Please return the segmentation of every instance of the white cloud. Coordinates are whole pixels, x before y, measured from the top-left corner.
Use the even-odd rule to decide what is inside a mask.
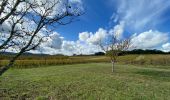
[[[79,33],[79,40],[81,41],[85,41],[89,38],[90,34],[91,34],[93,33],[83,32],[81,33]]]
[[[139,34],[140,35],[134,34],[132,39],[132,41],[131,39],[132,45],[133,47],[143,49],[150,49],[158,47],[162,44],[167,42],[169,38],[168,37],[168,33],[164,33],[157,31],[149,30],[151,31],[147,31]]]
[[[162,50],[166,52],[169,51],[170,51],[170,43],[166,43],[162,45]]]
[[[49,41],[48,41],[46,45],[42,45],[42,47],[39,51],[41,51],[41,53],[50,54],[63,54],[67,55],[80,54],[93,54],[96,52],[102,51],[100,47],[98,46],[97,42],[98,42],[102,39],[108,38],[107,37],[109,33],[105,30],[101,28],[98,31],[93,34],[92,32],[85,32],[79,33],[79,40],[75,41],[68,41],[63,39],[59,34],[60,33],[55,33],[51,36],[54,38]],[[164,33],[157,31],[150,30],[139,34],[134,34],[132,40],[131,39],[132,45],[132,47],[135,47],[135,49],[154,49],[161,46],[165,50],[169,49],[170,42],[169,44],[163,44],[167,42],[169,38],[168,37],[168,33]],[[55,48],[53,47],[52,49],[51,44],[54,44],[52,45],[56,47]],[[33,51],[37,53],[38,51]]]
[[[55,54],[60,53],[65,53],[65,49],[67,51],[74,51],[77,44],[73,42],[69,41],[67,42],[69,43],[64,42],[64,38],[59,35],[59,33],[55,32],[50,32],[44,27],[37,33],[37,37],[32,41],[35,43],[39,40],[39,37],[48,36],[48,35],[51,36],[47,38],[46,37],[47,41],[42,43],[37,50],[32,50],[29,52],[36,53]],[[49,16],[48,17],[50,18],[56,15],[65,13],[66,9],[67,6],[65,5],[67,1],[71,7],[71,8],[68,9],[70,13],[73,13],[74,11],[74,14],[79,13],[83,10],[83,4],[81,0],[27,0],[27,2],[32,2],[37,1],[35,2],[39,5],[41,5],[33,10],[31,9],[30,8],[30,12],[34,12],[35,11],[39,13],[39,14],[43,14],[45,11],[45,9],[47,9],[51,7],[53,3],[54,4],[57,3],[51,12],[49,12]],[[0,30],[1,34],[0,39],[0,44],[2,44],[4,40],[9,36],[7,35],[6,37],[6,33],[11,30],[10,26],[11,26],[10,22],[15,21],[20,17],[18,15],[15,19],[14,15],[13,17],[11,17],[7,20],[1,25],[0,26]],[[23,25],[17,25],[16,28],[20,28],[20,29],[28,31],[31,33],[34,29],[36,26],[36,24],[32,21],[25,17],[24,18],[24,23],[21,24]],[[15,51],[17,51],[19,50],[19,46],[23,46],[27,43],[30,38],[30,36],[25,36],[24,33],[22,34],[24,38],[14,38],[13,41],[16,41],[14,42],[19,43],[19,41],[21,45],[19,45]],[[6,7],[4,12],[9,12],[11,7],[14,6],[15,2],[14,0],[9,0],[9,4],[7,8]],[[26,3],[24,2],[18,6],[16,10],[19,11],[23,10],[26,8],[24,7]],[[13,46],[6,51],[13,52],[14,48]],[[2,13],[0,17],[1,18],[5,16],[6,14],[7,13]],[[71,47],[72,45],[73,47],[73,48]],[[42,5],[43,3],[43,7]],[[5,38],[4,36],[5,35]]]
[[[113,27],[114,28],[109,31],[110,34],[114,34],[118,39],[121,39],[123,37],[124,27],[124,22],[119,22],[121,23]]]
[[[30,51],[33,53],[37,53],[52,54],[57,54],[62,52],[60,52],[61,50],[59,49],[62,49],[62,45],[63,45],[64,38],[60,36],[60,34],[56,32],[53,32],[53,33],[49,35],[50,36],[45,39],[46,41],[42,43],[41,44],[37,49],[38,50],[34,50]]]
[[[157,29],[158,25],[167,20],[166,16],[162,16],[170,9],[170,1],[168,0],[115,0],[109,0],[113,3],[117,5],[114,5],[115,10],[112,16],[111,17],[111,23],[114,23],[114,28],[109,31],[112,33],[122,33],[125,31],[129,33],[141,33],[139,34],[133,34],[132,42],[134,47],[142,49],[160,49],[162,44],[163,44],[162,48],[165,50],[166,49],[168,49],[168,44],[165,44],[169,39],[168,36],[169,33],[165,33],[157,31],[150,30],[150,31],[143,32],[143,30],[156,29]]]
[[[63,41],[63,37],[59,37],[61,36],[56,32],[55,31],[52,35],[51,33],[49,37],[51,38],[49,45],[53,48],[57,49],[61,49],[61,48]]]
[[[90,34],[90,36],[87,40],[86,42],[89,43],[96,45],[97,44],[101,41],[105,39],[106,38],[108,34],[107,30],[103,29],[104,28],[99,28],[97,32],[93,34],[92,33],[88,33]]]
[[[95,54],[93,53],[101,51],[100,47],[99,46],[87,43],[82,43],[82,42],[78,40],[79,41],[68,41],[64,40],[62,41],[62,45],[59,44],[58,47],[61,46],[60,50],[59,48],[55,48],[51,47],[51,40],[47,42],[48,43],[43,44],[36,50],[32,50],[29,52],[34,53],[35,53],[52,54],[50,55],[59,54],[69,55],[78,54],[86,54],[84,55],[91,54]],[[55,42],[57,42],[56,40]]]
[[[86,54],[84,55],[89,54],[94,54],[94,53],[102,50],[96,45],[90,44],[82,43],[79,41],[64,41],[62,47],[61,51],[62,53],[67,55],[80,54]]]
[[[102,51],[98,44],[102,41],[108,38],[109,34],[110,31],[108,31],[102,28],[99,28],[98,31],[94,32],[95,33],[89,32],[83,32],[79,33],[79,40],[75,41],[68,41],[63,39],[58,33],[54,33],[51,37],[54,37],[51,39],[49,41],[42,45],[42,49],[40,51],[44,53],[54,54],[61,53],[66,55],[81,54],[94,54],[96,52]],[[120,26],[116,26],[116,27],[113,32],[114,32],[114,34],[121,36],[123,32],[123,24],[118,25]],[[48,52],[49,51],[51,52]]]
[[[65,50],[72,52],[76,49],[79,49],[77,48],[76,47],[76,43],[73,41],[64,41],[62,45],[62,49]]]
[[[124,21],[125,23],[125,28],[129,30],[134,32],[143,30],[144,29],[149,30],[147,29],[151,29],[157,26],[160,22],[165,21],[166,17],[162,18],[162,16],[165,12],[165,11],[170,9],[170,1],[168,0],[117,0],[116,3],[114,2],[116,5],[113,7],[116,7],[117,11],[113,13],[113,14],[111,18],[112,19],[114,23]],[[115,0],[111,0],[113,1]]]
[[[77,2],[75,3],[79,2],[77,3],[82,3],[82,0],[68,0],[71,2]]]
[[[107,30],[103,29],[104,28],[99,28],[97,32],[94,33],[90,32],[85,32],[79,33],[79,40],[84,42],[88,44],[90,44],[97,45],[99,42],[104,40],[104,38],[105,40],[108,34]]]

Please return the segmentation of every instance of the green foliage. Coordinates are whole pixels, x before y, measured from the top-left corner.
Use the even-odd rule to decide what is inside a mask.
[[[63,65],[47,67],[40,68],[20,69],[11,69],[7,71],[4,75],[0,76],[0,100],[11,100],[9,99],[20,100],[28,99],[33,100],[97,100],[155,100],[169,100],[170,98],[170,66],[151,66],[149,65],[145,66],[127,65],[123,65],[119,64],[115,66],[115,73],[112,73],[111,70],[110,63],[91,63],[91,64]],[[143,57],[138,57],[141,58]]]

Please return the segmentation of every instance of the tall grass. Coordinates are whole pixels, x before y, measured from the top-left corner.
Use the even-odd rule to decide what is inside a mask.
[[[84,57],[61,57],[63,58],[57,57],[42,58],[38,59],[32,58],[27,59],[25,58],[22,60],[18,59],[18,61],[17,59],[13,66],[15,68],[24,68],[39,67],[44,66],[59,65],[75,64],[85,63],[100,62],[107,62],[108,60],[108,58],[104,57],[98,57],[100,58],[94,57],[86,57],[82,56]],[[8,64],[9,60],[0,60],[0,67],[5,65]]]
[[[37,67],[53,65],[58,65],[75,64],[85,63],[100,62],[110,62],[109,58],[104,56],[74,56],[70,57],[66,56],[33,56],[22,56],[15,62],[14,67],[17,68],[24,68]],[[117,61],[117,63],[128,64],[145,65],[170,65],[170,55],[126,55],[124,56],[120,56]],[[6,65],[8,62],[7,57],[3,59],[4,58],[0,57],[1,58],[0,62],[0,66]]]
[[[119,58],[119,62],[129,64],[135,64],[139,65],[137,64],[142,65],[170,65],[170,55],[161,55],[156,54],[152,55],[128,55],[123,57],[123,56]]]

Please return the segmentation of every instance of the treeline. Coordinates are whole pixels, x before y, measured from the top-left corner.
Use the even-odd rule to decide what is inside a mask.
[[[56,59],[60,58],[63,59],[68,58],[68,56],[61,54],[54,55],[42,54],[35,54],[29,53],[25,53],[20,57],[17,59],[22,60],[27,59],[27,60],[31,59],[29,60],[36,59]],[[136,54],[170,54],[170,52],[164,52],[160,50],[155,50],[157,49],[152,50],[146,49],[147,50],[137,49],[133,49],[135,50],[128,51],[124,51],[118,55]],[[9,59],[15,55],[15,53],[4,52],[0,52],[0,60],[7,59]],[[72,55],[74,56],[102,56],[106,54],[103,52],[95,52],[97,53],[87,55],[79,54],[80,55],[74,54]]]
[[[170,54],[170,52],[164,52],[160,50],[155,50],[157,49],[152,50],[146,49],[147,50],[137,49],[133,49],[135,50],[128,51],[124,51],[118,55],[122,55],[133,54]],[[106,54],[103,52],[98,52],[93,55],[97,56],[104,55]]]
[[[170,54],[170,52],[164,52],[160,50],[155,50],[157,49],[151,50],[147,49],[145,50],[139,49],[135,49],[130,51],[125,51],[122,53],[129,54]]]

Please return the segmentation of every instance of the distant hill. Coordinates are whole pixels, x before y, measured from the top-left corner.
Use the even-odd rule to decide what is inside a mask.
[[[24,56],[65,56],[62,54],[51,55],[49,54],[35,54],[27,52],[22,54]],[[16,55],[16,53],[8,52],[0,52],[0,55],[12,55],[10,56],[15,55]]]
[[[28,60],[37,59],[35,60],[39,59],[41,60],[44,59],[59,59],[57,58],[64,59],[69,57],[61,54],[53,55],[43,54],[39,54],[27,53],[29,52],[25,53],[19,57],[18,56],[18,60]],[[14,57],[16,54],[17,53],[6,52],[0,52],[0,60],[8,60],[12,58],[10,57]]]
[[[48,56],[48,54],[35,54],[27,52],[22,54],[23,55],[36,55],[34,56],[44,55]],[[8,52],[0,52],[1,55],[16,55],[16,53]]]
[[[139,49],[135,49],[130,51],[125,51],[120,54],[120,55],[133,54],[170,54],[170,52],[164,52],[160,50],[155,50],[157,49],[151,50],[147,49],[145,50]],[[35,54],[27,52],[22,55],[23,56],[66,56],[62,54],[51,55],[47,54]],[[83,54],[78,55],[74,54],[73,56],[101,56],[106,54],[103,52],[95,52],[97,53],[87,55],[83,55]],[[8,52],[0,52],[0,55],[3,56],[12,56],[16,55],[16,53]]]

